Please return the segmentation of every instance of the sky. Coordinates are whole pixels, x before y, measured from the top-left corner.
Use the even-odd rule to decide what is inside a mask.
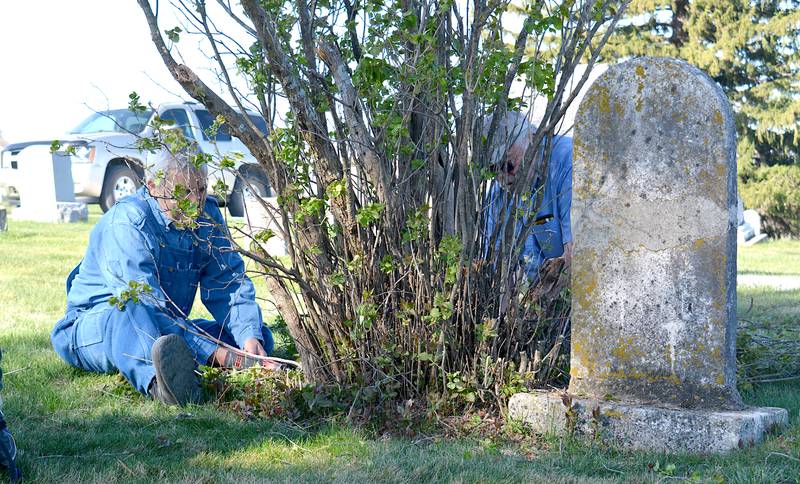
[[[135,0],[0,0],[0,130],[7,143],[54,139],[66,133],[94,111],[127,106],[129,93],[136,91],[142,100],[156,104],[189,98],[171,77],[153,45],[144,16]],[[162,31],[180,24],[174,14],[166,12],[161,21]],[[198,51],[190,48],[198,40],[181,38],[181,51]]]
[[[156,105],[190,99],[169,74],[151,41],[144,15],[134,0],[0,0],[0,132],[5,141],[11,143],[36,140],[52,140],[62,136],[95,111],[127,107],[129,93],[136,90],[143,102]],[[204,39],[184,33],[176,47],[185,62],[220,94],[225,91],[209,68],[209,64],[203,53]],[[209,2],[210,14],[219,22],[216,26],[248,47],[251,40],[239,34],[242,30],[223,15],[214,15],[215,2]],[[187,31],[185,23],[169,6],[169,0],[161,0],[160,27],[162,31],[180,25]]]

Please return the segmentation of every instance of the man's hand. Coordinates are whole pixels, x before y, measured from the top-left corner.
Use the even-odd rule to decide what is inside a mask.
[[[563,245],[564,251],[563,255],[564,263],[564,269],[568,270],[571,265],[573,243],[569,242]]]
[[[255,338],[250,338],[245,341],[243,351],[250,354],[258,356],[268,356],[259,340]],[[261,367],[273,370],[279,370],[283,369],[283,365],[274,361],[266,360],[259,360],[258,363]]]
[[[248,338],[245,342],[242,350],[247,353],[258,356],[267,356],[267,355],[260,341],[256,338]]]

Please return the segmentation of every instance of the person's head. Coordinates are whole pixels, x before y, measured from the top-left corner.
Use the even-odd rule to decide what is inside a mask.
[[[534,127],[523,113],[516,111],[507,111],[498,122],[489,151],[489,158],[488,162],[491,170],[498,173],[498,178],[504,182],[509,182],[516,173],[521,163],[535,131]],[[487,140],[494,115],[489,115],[484,121],[482,136]]]
[[[151,196],[157,200],[162,211],[172,220],[181,225],[191,225],[203,211],[207,188],[207,174],[205,166],[197,167],[194,162],[196,152],[188,150],[172,153],[165,149],[148,155],[145,170],[146,185]]]

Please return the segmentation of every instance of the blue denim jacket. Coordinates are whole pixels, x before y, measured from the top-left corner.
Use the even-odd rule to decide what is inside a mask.
[[[143,298],[143,303],[152,306],[160,328],[168,328],[188,318],[199,286],[203,303],[219,324],[228,329],[240,348],[248,338],[262,339],[262,314],[255,300],[255,290],[251,280],[246,276],[244,263],[239,254],[232,249],[222,215],[215,199],[208,196],[198,228],[191,230],[178,230],[161,211],[156,200],[142,187],[134,194],[120,201],[103,216],[92,230],[84,258],[73,270],[67,281],[67,311],[86,309],[120,295],[134,281],[148,284],[152,289],[151,297]]]
[[[529,279],[534,280],[538,278],[538,269],[545,260],[563,255],[563,245],[572,241],[572,235],[570,217],[572,186],[572,158],[573,150],[572,137],[554,136],[541,206],[535,215],[536,223],[523,245],[520,256],[525,267],[525,271]],[[490,190],[488,203],[487,232],[491,237],[497,223],[509,223],[512,215],[508,193],[502,189],[499,182],[494,182]],[[532,201],[521,201],[518,208],[525,212],[530,212]],[[520,217],[517,222],[517,234],[521,231],[528,217]],[[535,199],[536,182],[529,199]],[[501,210],[505,207],[506,216],[501,219]]]

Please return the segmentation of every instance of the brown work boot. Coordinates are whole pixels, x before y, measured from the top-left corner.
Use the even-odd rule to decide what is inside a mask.
[[[187,403],[197,402],[199,394],[198,382],[194,372],[195,364],[191,351],[185,341],[178,335],[172,334],[159,337],[154,344],[151,351],[151,356],[156,373],[156,377],[150,387],[150,393],[153,398],[169,405],[183,405]]]

